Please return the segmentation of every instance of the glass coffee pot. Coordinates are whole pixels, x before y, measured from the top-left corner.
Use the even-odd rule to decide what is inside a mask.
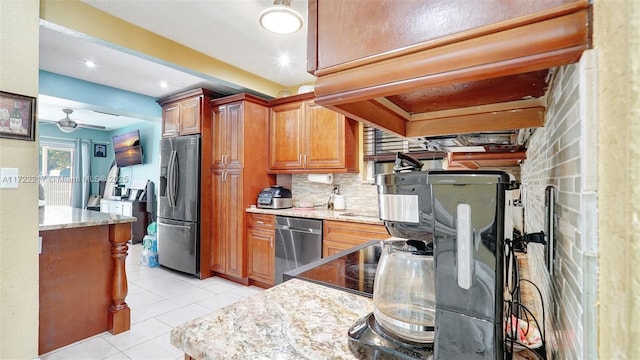
[[[389,239],[382,242],[382,252],[376,271],[373,294],[374,308],[373,313],[376,321],[385,332],[404,341],[424,344],[433,342],[434,338],[435,314],[435,271],[433,259],[433,244],[421,240]]]

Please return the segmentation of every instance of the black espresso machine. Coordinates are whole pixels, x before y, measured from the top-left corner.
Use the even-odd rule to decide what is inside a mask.
[[[393,238],[382,243],[395,243],[387,255],[383,245],[383,256],[396,256],[394,274],[381,275],[381,267],[386,271],[388,263],[379,262],[374,285],[374,312],[359,320],[349,331],[349,349],[361,359],[437,359],[444,360],[505,359],[503,301],[505,286],[505,233],[504,220],[506,191],[516,187],[507,174],[500,171],[454,171],[432,170],[402,172],[378,175],[376,182],[378,190],[380,217]],[[417,261],[433,267],[426,276],[415,278]],[[400,309],[393,313],[385,313],[386,322],[376,319],[376,313],[382,315],[388,308]],[[383,293],[382,288],[392,295],[384,299],[376,298],[376,293]],[[421,311],[434,314],[425,324]],[[399,240],[409,240],[403,248],[395,246]],[[434,294],[425,297],[425,289],[433,289]]]

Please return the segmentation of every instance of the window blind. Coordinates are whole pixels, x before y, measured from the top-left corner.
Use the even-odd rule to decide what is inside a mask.
[[[365,161],[386,162],[395,160],[396,154],[398,152],[406,153],[420,160],[441,159],[447,155],[441,151],[432,151],[427,149],[425,142],[418,139],[403,138],[394,134],[384,131],[368,125],[364,125],[363,137],[364,153],[363,157]]]

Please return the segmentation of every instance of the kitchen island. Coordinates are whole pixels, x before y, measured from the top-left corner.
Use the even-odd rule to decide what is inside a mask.
[[[39,234],[41,238],[41,249],[39,259],[39,354],[43,354],[63,346],[106,331],[116,334],[130,330],[130,310],[125,301],[127,293],[127,282],[125,264],[128,248],[127,243],[131,236],[131,223],[137,220],[133,217],[127,217],[62,206],[47,206],[39,209]]]
[[[209,315],[178,326],[171,331],[171,343],[185,353],[186,357],[200,360],[229,359],[357,359],[349,352],[347,331],[357,320],[371,312],[373,308],[372,299],[298,279],[292,279],[286,282],[246,299],[214,312]]]
[[[372,279],[367,279],[367,271],[353,285],[344,270],[351,261],[366,263],[377,259],[380,253],[371,247],[377,241],[372,241],[340,254],[336,254],[287,273],[285,277],[291,279],[261,293],[174,328],[171,333],[170,343],[185,353],[185,359],[209,360],[223,359],[359,359],[349,351],[347,330],[359,319],[373,311],[372,289]],[[528,291],[522,293],[521,302],[536,309],[536,295]],[[514,354],[513,359],[522,360],[537,359],[537,355],[525,350]],[[528,269],[528,263],[525,257],[518,260],[524,274]]]

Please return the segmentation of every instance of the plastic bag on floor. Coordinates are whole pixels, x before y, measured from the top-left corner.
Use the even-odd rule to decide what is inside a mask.
[[[146,235],[143,239],[142,243],[143,245],[143,249],[140,256],[140,264],[146,266],[153,268],[154,267],[159,267],[160,265],[158,261],[157,242],[156,235],[155,234],[151,235]]]

